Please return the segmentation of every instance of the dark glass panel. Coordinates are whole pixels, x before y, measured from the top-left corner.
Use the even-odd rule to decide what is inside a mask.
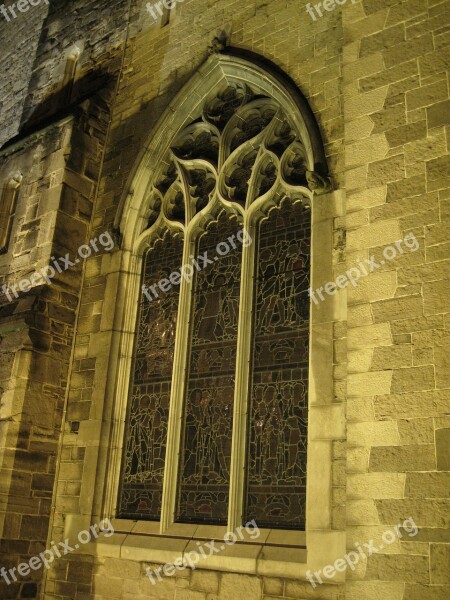
[[[218,254],[216,246],[232,235],[236,235],[240,227],[235,219],[223,212],[217,222],[212,224],[200,238],[198,246],[198,254],[207,256],[213,262],[195,275],[191,328],[191,343],[189,357],[184,422],[180,459],[180,479],[176,520],[180,522],[215,523],[220,524],[227,522],[234,392],[242,246],[238,241],[234,250],[229,243],[230,251],[224,255],[225,245],[220,246]]]
[[[158,297],[149,292],[150,299],[140,291],[138,326],[134,352],[129,404],[125,438],[118,516],[125,518],[155,520],[160,518],[167,431],[179,293],[179,286],[173,286],[166,294],[157,289]],[[182,264],[183,239],[168,233],[148,253],[144,262],[143,284],[148,288],[180,268]]]
[[[260,222],[257,240],[255,275],[254,315],[249,397],[250,396],[247,464],[247,489],[245,522],[254,518],[260,527],[302,529],[305,523],[307,428],[307,410],[309,321],[310,211],[298,203],[294,205],[286,198],[280,208],[272,209],[268,218]]]

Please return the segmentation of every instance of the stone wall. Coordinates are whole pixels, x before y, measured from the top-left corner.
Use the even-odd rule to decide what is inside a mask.
[[[59,260],[60,272],[53,268],[54,277],[46,282],[41,276],[34,280],[34,285],[21,286],[24,280],[31,281],[35,272],[54,263],[54,259],[67,256],[74,261],[80,245],[89,241],[90,225],[96,189],[96,178],[100,168],[109,116],[103,98],[94,97],[75,108],[72,114],[41,131],[22,138],[0,150],[0,177],[6,182],[17,169],[23,174],[8,251],[0,257],[2,291],[0,297],[0,342],[2,393],[0,408],[0,563],[9,569],[43,551],[47,542],[56,472],[60,469],[58,464],[60,436],[73,348],[73,333],[78,311],[79,294],[83,272],[82,260],[65,271],[63,262]],[[11,585],[0,579],[0,598],[35,598],[43,572],[34,572],[24,581],[11,577]],[[102,97],[107,97],[106,90],[102,90]]]
[[[349,572],[346,588],[348,600],[386,598],[391,600],[444,599],[450,594],[449,562],[450,550],[448,528],[450,516],[448,458],[449,452],[449,367],[448,299],[449,251],[448,245],[449,187],[448,124],[450,124],[447,73],[449,57],[449,2],[425,1],[366,0],[343,11],[345,48],[343,53],[347,210],[347,268],[373,255],[380,267],[348,292],[347,465],[347,536],[349,549],[357,541],[373,539],[379,547],[381,534],[411,516],[420,530],[414,538],[407,535],[360,564],[354,573]],[[381,265],[383,248],[413,232],[420,246],[416,252],[406,251]]]

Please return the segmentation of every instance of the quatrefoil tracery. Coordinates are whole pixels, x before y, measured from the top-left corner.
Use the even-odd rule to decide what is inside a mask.
[[[308,188],[312,169],[304,143],[281,108],[273,99],[253,94],[247,85],[237,82],[226,86],[205,100],[201,116],[176,135],[163,161],[148,189],[147,227],[151,227],[162,217],[171,222],[186,226],[193,217],[214,201],[227,204],[232,203],[246,209],[257,199],[269,194],[275,199],[287,196],[301,198],[308,206],[312,195]]]

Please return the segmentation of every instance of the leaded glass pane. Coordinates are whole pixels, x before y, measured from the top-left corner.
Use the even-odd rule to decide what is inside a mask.
[[[148,294],[153,300],[141,293],[130,390],[129,409],[127,420],[121,489],[119,500],[119,516],[125,518],[156,520],[160,517],[169,408],[179,291],[179,286],[172,286],[166,294],[156,287],[158,297]],[[168,233],[148,253],[144,262],[142,283],[149,288],[178,269],[182,263],[183,240],[181,236]]]
[[[213,263],[197,273],[194,282],[191,339],[184,420],[184,434],[181,447],[180,479],[177,516],[177,521],[225,524],[227,520],[228,505],[236,354],[242,248],[240,244],[223,256],[219,255],[216,246],[238,232],[241,228],[235,219],[223,212],[217,222],[213,223],[201,237],[198,246],[198,254],[209,258]],[[226,248],[222,244],[220,253]]]
[[[256,249],[252,362],[250,377],[250,391],[247,472],[247,494],[246,521],[254,518],[260,527],[303,528],[305,522],[307,428],[308,349],[309,327],[309,299],[308,295],[310,263],[310,211],[298,203],[293,206],[290,200],[285,199],[280,208],[272,209],[268,218],[260,222]]]

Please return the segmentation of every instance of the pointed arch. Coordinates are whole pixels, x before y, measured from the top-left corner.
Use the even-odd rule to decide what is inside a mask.
[[[205,99],[210,99],[220,89],[234,87],[247,111],[252,111],[248,101],[252,98],[261,104],[260,96],[267,102],[271,102],[280,109],[303,144],[307,170],[315,172],[321,177],[327,177],[328,171],[320,132],[314,116],[306,100],[290,78],[271,62],[249,52],[227,50],[227,54],[212,54],[169,104],[145,143],[121,200],[116,216],[115,225],[123,233],[123,250],[131,250],[133,243],[145,229],[151,208],[150,184],[159,176],[158,169],[163,169],[168,151],[181,131],[185,141],[187,136],[201,132],[208,120],[204,118]],[[220,147],[220,161],[227,148],[227,139]],[[214,134],[213,122],[209,122],[209,129]]]
[[[256,239],[262,222],[284,205],[301,206],[302,220],[314,203],[314,195],[326,191],[328,173],[321,139],[316,121],[304,98],[292,82],[272,65],[251,55],[238,55],[232,52],[212,56],[204,63],[169,105],[145,144],[121,201],[116,220],[122,234],[120,289],[121,298],[116,313],[116,326],[121,332],[117,342],[120,358],[112,373],[115,383],[110,453],[113,469],[107,480],[103,503],[105,514],[117,514],[117,491],[119,486],[121,457],[123,453],[136,326],[141,274],[146,257],[170,231],[184,238],[183,265],[187,264],[198,246],[198,241],[221,214],[232,215],[247,231],[250,239]],[[251,245],[242,251],[240,302],[241,309],[237,338],[232,448],[225,470],[230,478],[230,491],[224,501],[228,503],[228,528],[232,529],[241,524],[246,508],[244,499],[248,425],[240,417],[251,412],[249,394],[251,375],[247,366],[255,343],[252,337],[252,308],[258,251]],[[178,325],[173,353],[174,369],[171,385],[170,413],[167,417],[167,440],[159,527],[161,532],[168,532],[176,521],[185,522],[177,502],[183,465],[179,459],[183,452],[182,431],[188,384],[185,371],[189,368],[187,354],[192,334],[188,319],[183,323],[180,317],[192,314],[193,283],[182,276],[179,287]],[[289,468],[305,473],[305,463],[299,470],[292,448],[283,451]],[[302,422],[295,410],[290,415],[291,422]],[[271,502],[276,512],[284,501]],[[305,449],[306,440],[292,442]],[[303,248],[308,239],[296,240]],[[309,384],[307,376],[302,383],[303,389]],[[304,260],[304,268],[309,270],[309,260]],[[273,526],[283,528],[283,519]],[[300,521],[286,527],[298,528]]]

